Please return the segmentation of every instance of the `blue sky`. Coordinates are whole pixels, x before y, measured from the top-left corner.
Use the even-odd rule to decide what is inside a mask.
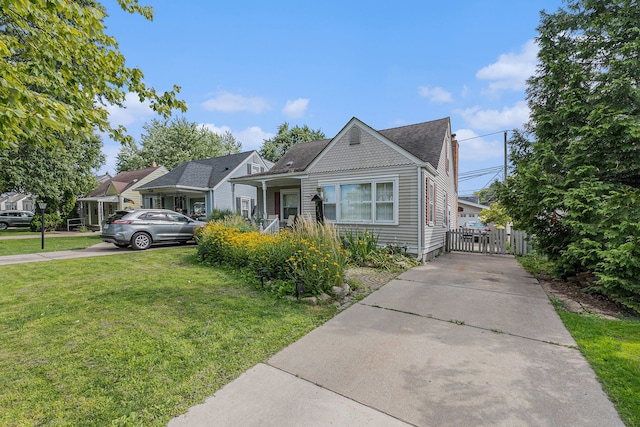
[[[233,2],[154,0],[140,2],[152,5],[155,13],[153,22],[122,12],[114,0],[102,1],[107,9],[106,33],[116,38],[129,66],[143,69],[146,83],[160,91],[169,90],[175,84],[182,87],[179,97],[187,102],[188,110],[183,117],[222,133],[228,129],[242,144],[243,151],[259,149],[264,139],[273,137],[283,122],[322,130],[330,139],[354,116],[378,130],[449,117],[460,144],[460,173],[503,165],[503,131],[521,127],[528,117],[525,95],[525,81],[535,70],[537,48],[534,42],[541,9],[554,13],[562,4],[562,0],[461,0],[453,2],[417,1],[332,1],[313,2],[287,1],[253,1]],[[126,109],[110,108],[111,124],[123,124],[138,142],[144,125],[156,116],[132,94],[128,95]],[[460,195],[467,195],[489,184],[496,177],[491,174],[460,182]],[[104,138],[104,150],[108,162],[100,171],[115,173],[115,159],[121,145]]]

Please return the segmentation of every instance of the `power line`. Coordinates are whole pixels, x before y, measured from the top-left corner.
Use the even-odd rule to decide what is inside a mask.
[[[508,130],[502,130],[494,132],[487,134],[476,136],[459,140],[457,141],[460,142],[475,139],[493,135],[506,132],[511,132],[514,130],[512,129]]]

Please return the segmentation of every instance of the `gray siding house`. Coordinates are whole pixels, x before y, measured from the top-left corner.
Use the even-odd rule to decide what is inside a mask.
[[[257,201],[257,192],[255,187],[250,185],[230,185],[229,178],[262,173],[268,170],[272,164],[263,160],[256,151],[246,152],[206,159],[184,162],[168,173],[139,187],[138,191],[142,194],[142,203],[144,208],[166,208],[194,216],[206,216],[214,209],[235,211],[247,217],[251,217]]]
[[[258,190],[257,207],[264,217],[275,215],[285,222],[293,215],[310,215],[315,217],[317,199],[322,199],[325,220],[335,224],[341,230],[367,230],[379,234],[379,244],[405,246],[408,252],[425,259],[444,251],[446,231],[457,227],[457,174],[458,144],[451,132],[450,119],[446,118],[412,125],[383,130],[376,130],[353,117],[334,138],[296,144],[267,172],[230,180],[235,185],[254,185]]]
[[[482,211],[490,209],[490,206],[479,204],[477,198],[463,197],[458,198],[458,226],[463,227],[469,222],[473,222],[480,221],[479,216]]]

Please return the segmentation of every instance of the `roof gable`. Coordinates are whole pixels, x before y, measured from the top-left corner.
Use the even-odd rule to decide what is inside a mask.
[[[97,197],[101,196],[122,194],[126,190],[158,169],[158,167],[150,167],[142,169],[121,172],[113,177],[103,182],[94,190],[88,194],[88,197]]]

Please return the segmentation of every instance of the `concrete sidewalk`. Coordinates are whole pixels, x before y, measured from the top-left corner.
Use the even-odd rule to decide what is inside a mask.
[[[512,257],[465,254],[446,254],[429,263],[406,272],[274,356],[265,364],[260,364],[249,370],[208,399],[170,422],[169,427],[218,426],[445,426],[624,426],[613,406],[604,393],[593,372],[564,327],[538,282],[524,271]]]

